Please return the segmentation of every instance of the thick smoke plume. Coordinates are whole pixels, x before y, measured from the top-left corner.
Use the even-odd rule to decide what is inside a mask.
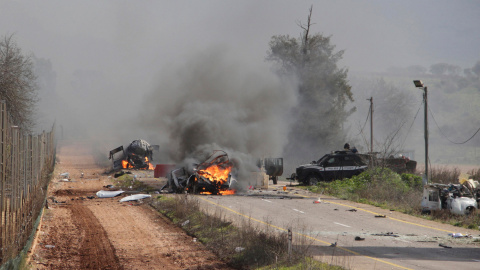
[[[282,82],[266,68],[246,65],[239,56],[234,56],[232,52],[222,48],[215,48],[203,52],[194,56],[181,67],[162,72],[158,88],[147,96],[143,106],[142,124],[148,123],[142,128],[152,130],[152,140],[161,140],[161,149],[168,149],[169,159],[178,163],[187,159],[201,161],[215,150],[225,150],[232,160],[248,171],[258,158],[280,156],[286,140],[287,114],[296,100],[292,87]]]

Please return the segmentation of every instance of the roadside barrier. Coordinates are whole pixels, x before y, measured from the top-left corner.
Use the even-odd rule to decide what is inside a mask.
[[[54,134],[55,124],[50,131],[35,135],[27,134],[11,122],[7,110],[7,105],[5,101],[0,101],[0,212],[0,266],[19,255],[35,228],[35,224],[45,203],[49,179],[54,167],[56,147]]]

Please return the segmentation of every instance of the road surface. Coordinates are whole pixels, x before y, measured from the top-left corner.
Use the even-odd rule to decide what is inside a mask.
[[[367,205],[355,203],[322,195],[320,203],[313,203],[318,199],[318,195],[289,188],[285,194],[281,188],[286,182],[270,188],[270,191],[250,192],[248,196],[197,196],[206,211],[221,211],[230,218],[238,222],[242,219],[247,219],[258,224],[260,228],[281,231],[292,229],[294,240],[299,250],[305,249],[317,259],[352,269],[474,269],[480,269],[480,232],[476,230],[468,230],[415,217]],[[447,234],[452,233],[471,234],[473,238],[453,238]],[[289,199],[291,195],[299,196],[299,199]],[[357,236],[361,240],[354,240]]]

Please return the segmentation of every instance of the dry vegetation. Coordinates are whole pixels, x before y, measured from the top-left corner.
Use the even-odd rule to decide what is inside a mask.
[[[301,249],[294,249],[292,256],[288,260],[287,239],[287,233],[283,232],[274,232],[270,227],[260,228],[247,221],[240,226],[236,227],[230,222],[219,212],[211,216],[200,211],[198,200],[193,197],[185,195],[176,195],[168,197],[164,196],[154,201],[150,204],[170,219],[176,224],[180,226],[190,235],[195,237],[207,247],[219,256],[219,258],[226,262],[232,267],[238,269],[256,269],[261,267],[263,269],[343,269],[340,267],[321,263],[313,260],[307,256],[304,243],[300,243]]]
[[[378,168],[376,169],[367,171],[357,176],[347,179],[319,183],[317,186],[308,188],[313,192],[329,194],[341,198],[357,202],[365,203],[389,209],[394,209],[409,214],[454,225],[471,229],[479,229],[480,219],[480,211],[470,215],[455,215],[445,210],[435,211],[430,215],[423,214],[420,205],[422,197],[422,193],[421,176],[412,174],[398,174],[386,168]],[[461,172],[458,168],[436,167],[431,170],[430,175],[430,179],[435,179],[434,182],[447,184],[452,183],[458,183]],[[467,173],[475,180],[480,180],[480,169],[473,169]]]

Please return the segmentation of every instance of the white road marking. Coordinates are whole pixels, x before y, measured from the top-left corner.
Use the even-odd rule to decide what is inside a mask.
[[[410,241],[399,239],[395,239],[395,240],[404,242],[408,243],[412,243]]]
[[[335,224],[346,227],[352,227],[350,226],[336,222],[333,223]]]
[[[273,202],[265,199],[262,199],[262,200],[267,202],[271,203]]]
[[[295,211],[299,212],[303,214],[304,214],[306,213],[297,209],[292,209]]]

